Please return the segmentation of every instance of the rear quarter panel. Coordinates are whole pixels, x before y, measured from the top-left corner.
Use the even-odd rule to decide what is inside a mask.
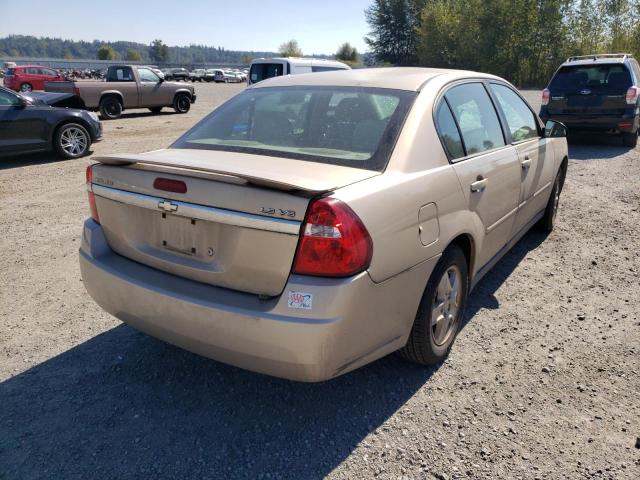
[[[333,195],[349,204],[362,220],[372,237],[374,250],[369,273],[374,282],[382,282],[441,253],[457,235],[463,234],[470,235],[476,248],[481,248],[483,232],[482,223],[477,216],[468,210],[462,188],[455,172],[447,159],[434,126],[432,112],[434,99],[438,91],[438,87],[423,92],[418,96],[406,121],[386,170],[383,174],[340,189]],[[435,219],[419,218],[420,208],[431,203],[435,204]],[[421,240],[420,229],[421,224],[438,230],[422,236],[436,240],[424,246]],[[429,278],[424,278],[425,285]]]

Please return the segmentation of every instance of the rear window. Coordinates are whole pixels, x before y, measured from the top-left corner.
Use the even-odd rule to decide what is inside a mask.
[[[107,74],[106,81],[122,82],[123,81],[134,81],[133,73],[131,67],[109,67]]]
[[[260,63],[258,64],[252,64],[250,71],[250,77],[251,83],[256,83],[266,79],[278,76],[282,76],[284,73],[284,69],[285,65],[281,63]]]
[[[5,75],[15,75],[15,68],[9,68],[5,70]]]
[[[578,92],[584,89],[591,89],[593,93],[612,94],[620,94],[625,93],[632,84],[632,81],[630,73],[626,66],[621,64],[614,64],[610,65],[576,66],[566,66],[561,68],[554,77],[551,82],[549,88],[554,94],[559,93],[569,93]]]
[[[388,89],[349,87],[295,87],[250,89],[233,98],[204,119],[173,144],[172,148],[218,150],[282,157],[381,171],[385,168],[399,132],[416,94],[412,92]]]

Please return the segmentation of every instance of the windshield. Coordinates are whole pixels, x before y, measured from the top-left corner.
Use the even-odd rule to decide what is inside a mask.
[[[352,87],[288,87],[249,89],[229,101],[213,112],[180,138],[171,148],[221,150],[284,157],[380,171],[384,169],[399,132],[416,93],[398,90]]]
[[[624,65],[618,64],[584,66],[562,67],[558,72],[551,82],[549,88],[554,94],[559,93],[576,93],[584,89],[590,89],[596,94],[624,94],[632,84],[631,76],[628,70]]]

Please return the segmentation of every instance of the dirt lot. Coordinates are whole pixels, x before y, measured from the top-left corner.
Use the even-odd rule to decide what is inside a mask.
[[[83,289],[76,257],[82,222],[87,215],[84,169],[90,160],[58,161],[47,155],[0,159],[0,272],[0,479],[257,478],[513,478],[534,479],[589,478],[640,479],[640,451],[635,445],[640,433],[640,240],[640,149],[626,150],[617,139],[593,138],[570,145],[571,160],[556,231],[548,237],[530,232],[479,285],[471,297],[464,326],[446,364],[427,370],[391,356],[326,384],[299,384],[246,372],[179,350],[124,326],[97,307]],[[198,102],[189,114],[130,112],[118,121],[105,122],[105,140],[95,146],[95,153],[136,152],[165,147],[206,113],[244,86],[197,84]],[[525,92],[536,105],[539,92]]]

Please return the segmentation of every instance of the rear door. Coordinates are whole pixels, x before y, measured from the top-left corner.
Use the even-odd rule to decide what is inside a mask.
[[[605,64],[601,63],[594,65],[563,66],[556,74],[549,85],[550,99],[547,108],[550,115],[574,115],[583,117],[622,116],[628,107],[626,101],[626,92],[632,84],[631,74],[626,65],[622,63]]]
[[[521,188],[521,167],[517,150],[506,142],[497,112],[483,83],[474,81],[456,85],[447,90],[436,111],[436,121],[439,132],[460,181],[469,209],[476,215],[484,230],[484,237],[478,247],[478,267],[482,266],[489,262],[505,245],[509,239],[513,229]]]
[[[490,83],[490,89],[494,96],[496,104],[503,120],[507,127],[507,135],[510,142],[517,150],[521,168],[521,188],[517,214],[513,233],[516,234],[532,220],[534,216],[545,208],[552,183],[554,168],[554,151],[551,144],[551,139],[544,138],[543,132],[535,115],[527,103],[509,86],[499,83]]]

